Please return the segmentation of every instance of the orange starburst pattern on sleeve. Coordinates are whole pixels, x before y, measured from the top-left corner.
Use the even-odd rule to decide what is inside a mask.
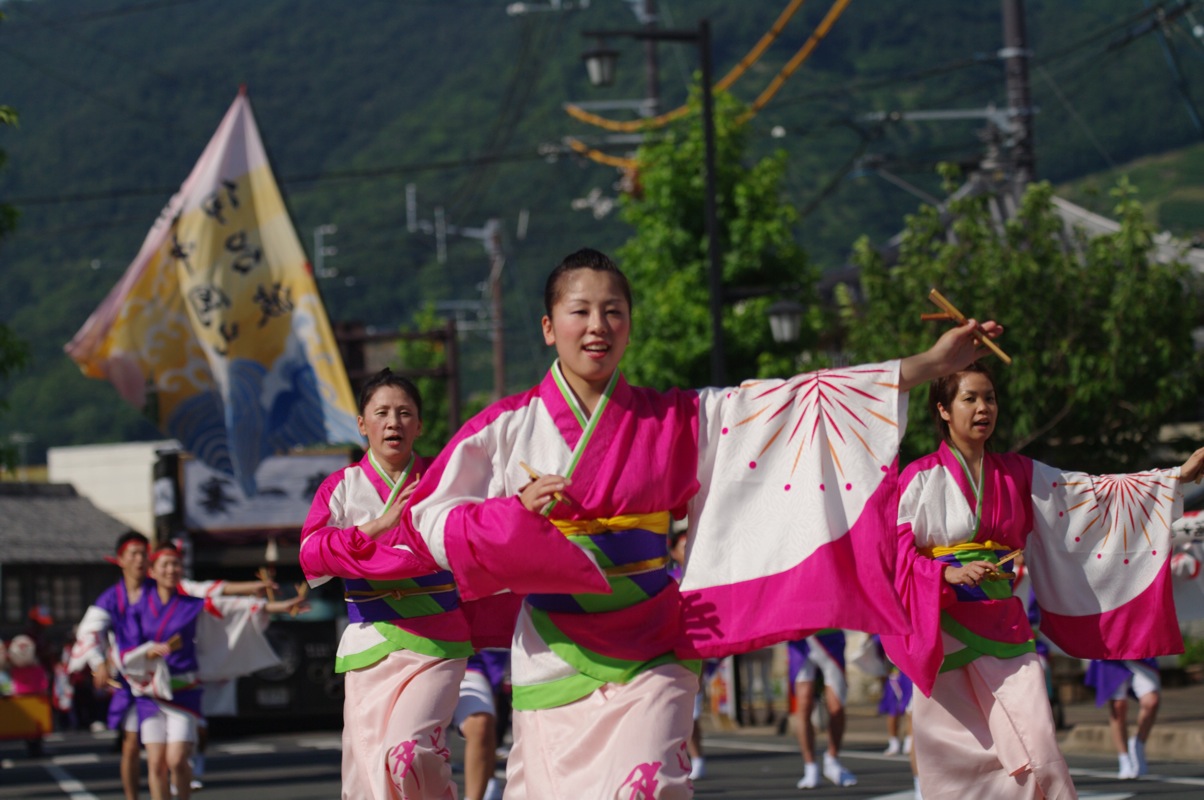
[[[1075,542],[1095,540],[1096,559],[1102,559],[1105,551],[1125,553],[1124,564],[1129,563],[1128,554],[1143,546],[1148,549],[1154,546],[1150,533],[1151,525],[1165,529],[1171,525],[1171,510],[1175,501],[1176,476],[1167,470],[1131,474],[1091,476],[1081,475],[1060,484],[1078,498],[1067,506],[1066,513],[1073,516],[1086,517],[1085,521],[1080,520]],[[1158,556],[1157,550],[1151,550],[1151,555]],[[1056,481],[1053,488],[1059,488]]]
[[[893,377],[888,370],[878,368],[822,369],[767,386],[764,382],[748,382],[738,390],[749,393],[747,401],[756,408],[732,425],[736,428],[759,423],[766,431],[763,443],[748,468],[755,469],[758,463],[774,446],[795,448],[789,474],[793,477],[803,454],[809,447],[826,446],[840,475],[845,477],[840,455],[848,447],[861,448],[885,470],[894,456],[893,450],[885,461],[876,453],[870,426],[876,421],[898,430],[898,424],[890,415],[886,405],[895,396],[890,393],[875,394],[865,390],[868,385],[895,390],[896,383],[873,380],[872,376]]]

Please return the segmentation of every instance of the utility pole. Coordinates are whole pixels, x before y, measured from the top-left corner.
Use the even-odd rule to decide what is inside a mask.
[[[1014,196],[1018,199],[1024,188],[1035,178],[1035,156],[1033,119],[1028,66],[1031,55],[1026,36],[1024,0],[1002,0],[1003,32],[1003,47],[998,54],[1004,64],[1008,107],[1007,111],[1012,123],[1010,135],[1010,153],[1012,188]]]
[[[489,281],[491,302],[492,360],[494,382],[493,399],[497,400],[505,396],[505,360],[502,285],[501,281],[505,258],[502,248],[500,219],[492,218],[487,221],[484,231],[485,246],[490,258],[490,276]]]
[[[646,113],[648,117],[656,117],[660,112],[659,79],[659,67],[657,47],[657,41],[650,36],[645,42],[645,56],[646,94],[647,98]],[[642,0],[643,4],[642,17],[644,27],[650,31],[655,29],[657,25],[657,12],[655,0]]]

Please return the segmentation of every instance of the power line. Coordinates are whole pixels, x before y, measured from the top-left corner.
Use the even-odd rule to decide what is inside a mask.
[[[515,163],[545,160],[545,156],[533,150],[506,154],[473,157],[455,160],[433,161],[374,168],[346,170],[285,177],[278,180],[282,186],[291,186],[299,184],[384,178],[419,172],[437,171],[502,163]],[[93,192],[17,197],[6,199],[6,203],[16,206],[49,205],[65,203],[86,202],[144,196],[169,196],[178,191],[179,186],[161,187],[126,187]]]
[[[1044,67],[1038,67],[1036,71],[1046,82],[1067,111],[1111,169],[1117,165],[1095,135],[1092,129],[1079,114],[1077,110],[1063,93]]]
[[[550,52],[545,39],[537,37],[532,24],[524,25],[519,59],[511,76],[501,107],[501,112],[488,140],[485,152],[488,156],[500,153],[510,142],[517,126],[527,110],[532,92]],[[455,213],[462,216],[472,216],[475,207],[472,203],[473,196],[479,197],[481,187],[489,177],[494,164],[483,164],[464,182],[447,205]],[[557,15],[556,23],[547,37],[554,41],[559,41],[565,18],[561,15]]]

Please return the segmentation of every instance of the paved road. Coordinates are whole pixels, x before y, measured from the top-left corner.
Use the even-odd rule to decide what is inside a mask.
[[[794,788],[802,767],[793,740],[779,735],[715,734],[707,737],[708,775],[696,785],[696,797],[730,800],[773,800],[779,798],[911,800],[911,780],[907,761],[864,749],[846,749],[843,761],[860,778],[856,787],[838,788],[829,784],[807,792]],[[196,795],[202,800],[262,800],[266,797],[286,797],[292,800],[330,800],[339,796],[339,735],[334,730],[224,738],[211,743],[205,789]],[[28,759],[20,743],[0,742],[0,800],[121,800],[116,754],[110,738],[84,734],[71,734],[47,742],[43,759]],[[1157,796],[1158,800],[1184,800],[1204,797],[1204,763],[1156,762],[1151,767],[1156,774],[1135,782],[1114,780],[1115,760],[1103,757],[1071,756],[1069,760],[1082,797],[1097,800],[1123,800],[1130,797]],[[459,742],[453,742],[453,753],[458,756]]]

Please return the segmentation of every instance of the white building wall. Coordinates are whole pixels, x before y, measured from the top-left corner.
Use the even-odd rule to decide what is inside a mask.
[[[49,448],[47,456],[48,480],[53,483],[70,483],[97,507],[150,538],[154,534],[153,472],[159,450],[178,450],[181,446],[174,439],[160,441],[91,445]]]

